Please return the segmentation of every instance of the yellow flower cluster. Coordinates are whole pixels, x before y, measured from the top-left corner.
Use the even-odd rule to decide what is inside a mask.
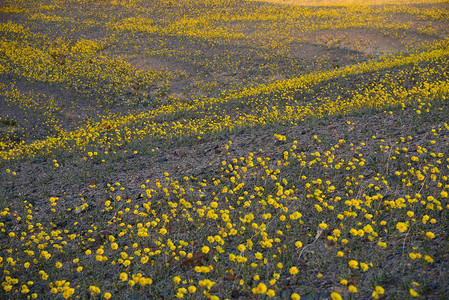
[[[384,199],[392,183],[378,173],[365,177],[367,162],[364,143],[357,145],[341,140],[326,151],[298,152],[295,140],[286,151],[290,154],[275,160],[252,153],[245,157],[231,158],[221,166],[221,176],[211,181],[187,177],[180,181],[171,179],[167,172],[164,181],[157,181],[152,188],[142,184],[142,194],[147,196],[141,201],[123,198],[127,190],[118,182],[105,191],[112,196],[104,204],[108,225],[113,234],[106,239],[103,246],[83,251],[80,241],[94,242],[95,227],[84,234],[74,231],[53,229],[42,223],[33,213],[33,206],[25,201],[26,209],[22,215],[13,214],[9,209],[4,209],[1,215],[29,219],[27,228],[21,232],[7,231],[4,223],[0,224],[3,232],[8,233],[12,246],[16,239],[23,245],[15,250],[8,246],[9,255],[0,257],[2,269],[8,276],[3,284],[5,292],[11,292],[19,281],[16,273],[23,269],[34,270],[40,275],[28,279],[35,282],[48,280],[51,293],[60,293],[66,298],[78,292],[78,288],[66,281],[55,281],[57,270],[69,269],[87,274],[95,270],[118,266],[127,270],[142,268],[148,264],[157,269],[169,266],[191,266],[197,275],[190,277],[187,272],[173,277],[173,282],[178,286],[176,294],[178,298],[201,289],[212,297],[212,275],[221,268],[244,277],[248,269],[255,283],[242,281],[241,285],[253,293],[274,297],[280,276],[277,270],[287,269],[288,276],[304,276],[302,267],[284,257],[299,257],[316,243],[324,243],[326,250],[319,256],[331,253],[346,265],[346,272],[375,272],[380,266],[373,256],[367,257],[362,245],[370,244],[378,255],[399,239],[398,235],[409,231],[418,232],[423,229],[425,238],[415,239],[407,258],[417,262],[434,263],[434,253],[427,247],[438,235],[433,232],[439,212],[448,210],[448,204],[442,201],[448,197],[434,197],[449,189],[447,169],[449,159],[446,154],[431,152],[429,147],[418,146],[415,156],[426,165],[416,165],[417,161],[408,156],[404,138],[393,149],[394,156],[385,156],[390,163],[401,159],[408,170],[394,172],[404,187],[418,192],[391,199]],[[130,286],[151,286],[156,280],[141,273],[131,274],[127,271],[117,274],[117,280]],[[106,283],[97,282],[88,288],[91,293],[97,295],[110,288]],[[348,285],[348,293],[357,293],[366,286],[341,279],[341,285]],[[436,192],[429,195],[417,173],[435,183]],[[50,197],[51,209],[58,209],[61,200],[57,197]],[[338,276],[320,268],[315,277]],[[379,285],[372,293],[375,298],[387,292]],[[340,179],[338,170],[346,170],[350,175]],[[61,260],[69,253],[77,258],[69,261]],[[301,176],[290,176],[292,165]],[[272,278],[263,272],[266,268],[273,269]],[[439,135],[446,136],[449,132],[444,125]],[[195,228],[196,234],[183,232],[185,228]],[[334,178],[320,178],[324,170]],[[43,262],[51,263],[45,270],[40,269]],[[20,290],[27,295],[30,284]],[[349,152],[345,157],[340,156],[344,148]],[[209,200],[203,191],[207,189],[211,195]],[[325,236],[325,242],[319,242],[321,234]],[[171,201],[161,201],[160,195]],[[196,281],[197,276],[203,276],[201,281]],[[23,259],[22,253],[26,253],[28,259]],[[333,294],[333,298],[339,299],[339,294]],[[385,142],[378,140],[380,147]],[[72,226],[80,226],[77,221]]]
[[[333,289],[325,293],[333,299],[371,295],[374,299],[428,295],[430,288],[424,277],[445,276],[432,270],[436,264],[449,262],[441,247],[447,234],[449,159],[447,114],[449,49],[447,40],[432,43],[419,51],[387,55],[341,67],[312,69],[275,80],[252,79],[241,85],[230,85],[211,96],[192,93],[187,99],[164,98],[177,74],[164,70],[140,70],[108,48],[142,50],[132,42],[141,35],[155,37],[160,41],[142,51],[151,58],[175,58],[179,62],[195,62],[199,68],[222,66],[228,70],[240,65],[231,56],[210,58],[207,50],[189,51],[188,42],[247,47],[249,63],[255,53],[260,61],[282,59],[291,55],[297,42],[335,43],[333,31],[315,40],[309,36],[321,31],[367,29],[396,37],[415,25],[392,19],[391,15],[399,13],[438,25],[416,29],[422,34],[433,34],[449,16],[445,9],[419,9],[413,5],[284,6],[229,0],[161,0],[53,1],[51,5],[27,5],[27,1],[10,2],[0,9],[1,14],[20,14],[27,22],[12,21],[0,22],[0,77],[18,79],[15,84],[0,83],[1,102],[27,113],[40,114],[51,135],[19,142],[13,138],[16,130],[8,116],[2,116],[2,134],[0,142],[1,182],[9,186],[20,173],[16,160],[40,155],[50,158],[46,173],[58,176],[63,172],[71,173],[79,162],[90,167],[86,174],[97,172],[96,166],[103,164],[112,170],[118,151],[138,156],[142,152],[151,154],[154,140],[201,142],[204,137],[213,139],[216,134],[272,125],[278,130],[270,135],[274,148],[235,154],[232,141],[216,147],[217,163],[210,163],[214,175],[201,177],[190,174],[178,177],[165,173],[153,181],[136,182],[80,183],[82,190],[78,197],[49,193],[47,200],[35,205],[21,190],[2,188],[0,195],[0,298],[118,298],[132,295],[159,298],[280,297],[299,299],[311,286],[322,287],[331,282]],[[42,93],[27,91],[20,82],[51,84],[74,90],[99,107],[111,105],[96,117],[71,127],[61,127],[58,118],[70,106]],[[363,128],[366,134],[360,139],[355,115],[372,110],[381,118],[410,118],[416,124],[418,138]],[[344,117],[333,133],[317,132],[297,137],[286,126],[314,124],[323,117]],[[67,34],[77,25],[84,30],[113,32],[109,38],[89,38],[81,35],[74,38],[55,38],[39,32],[40,25],[53,26]],[[120,114],[107,110],[114,105],[148,102],[148,106]],[[216,92],[217,82],[203,78],[195,83]],[[94,21],[77,11],[81,8],[101,12]],[[62,9],[67,4],[74,8],[73,17]],[[182,45],[171,48],[161,44],[168,41]],[[228,75],[206,74],[224,81]],[[310,37],[293,38],[284,31]],[[263,51],[248,49],[255,42]],[[74,163],[63,155],[75,156]]]

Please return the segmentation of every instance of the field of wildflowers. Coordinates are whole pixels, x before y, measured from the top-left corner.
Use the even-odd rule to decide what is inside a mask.
[[[354,1],[152,0],[55,0],[51,1],[7,0],[0,5],[0,299],[8,299],[360,299],[449,299],[449,38],[449,3],[445,1]]]

